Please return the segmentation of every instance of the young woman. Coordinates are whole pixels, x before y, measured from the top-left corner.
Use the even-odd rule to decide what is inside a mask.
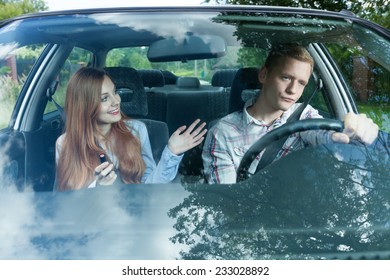
[[[107,74],[101,69],[85,67],[76,72],[69,82],[66,93],[65,108],[67,119],[65,133],[58,138],[56,144],[56,154],[57,170],[56,187],[58,191],[73,190],[100,185],[112,185],[117,179],[127,184],[134,183],[163,183],[172,181],[175,177],[184,152],[198,145],[203,141],[206,131],[204,122],[196,127],[201,120],[197,120],[188,127],[184,126],[180,127],[172,134],[157,166],[154,161],[146,127],[141,121],[127,118],[120,110],[120,97],[116,92],[115,86]],[[107,160],[101,164],[100,155]]]

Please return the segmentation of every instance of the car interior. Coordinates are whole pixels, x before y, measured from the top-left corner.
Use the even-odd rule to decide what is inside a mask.
[[[121,111],[129,117],[143,121],[147,127],[154,158],[157,164],[164,148],[168,141],[169,137],[179,126],[188,125],[198,118],[207,123],[209,128],[225,115],[243,108],[245,101],[261,93],[261,85],[258,81],[258,67],[248,67],[237,69],[220,69],[214,73],[211,85],[201,85],[199,79],[195,77],[177,77],[175,84],[165,84],[163,72],[159,70],[136,69],[129,67],[104,67],[105,70],[113,80],[121,97]],[[182,183],[204,183],[202,158],[201,157],[203,143],[185,153],[179,168],[179,173],[175,181]],[[54,158],[53,149],[51,149],[48,158]],[[51,166],[50,170],[55,170],[55,166]],[[47,166],[52,161],[48,159]],[[53,182],[54,178],[47,179]],[[307,91],[313,86],[311,84]]]
[[[213,74],[211,85],[202,85],[197,77],[176,77],[174,84],[165,82],[165,76],[174,77],[174,73],[168,73],[154,69],[136,69],[129,67],[117,66],[119,67],[103,67],[113,80],[121,97],[121,111],[129,117],[143,121],[147,127],[154,158],[157,164],[164,148],[168,141],[169,137],[179,126],[191,124],[194,120],[199,118],[210,127],[222,117],[232,112],[242,109],[245,101],[261,93],[261,86],[257,79],[258,67],[248,67],[237,69],[219,69]],[[43,119],[37,130],[23,133],[23,137],[26,142],[26,162],[41,162],[37,165],[25,165],[26,183],[32,184],[34,191],[52,191],[55,178],[55,141],[63,131],[66,119],[63,115],[61,106],[57,104],[57,110],[46,115],[47,119]],[[206,183],[203,174],[203,164],[201,156],[203,143],[198,146],[186,152],[179,168],[179,173],[175,181],[183,184],[190,183]],[[54,92],[46,101],[50,103],[56,102],[56,96]],[[307,86],[307,92],[313,86]],[[50,86],[46,92],[54,89]],[[18,172],[13,171],[14,178]]]
[[[390,188],[389,183],[390,147],[390,34],[388,30],[350,14],[298,8],[267,6],[209,6],[199,7],[142,7],[80,10],[36,13],[0,23],[0,170],[1,228],[0,259],[102,259],[106,260],[183,259],[197,260],[226,259],[258,260],[311,259],[390,259],[390,253]],[[64,132],[67,122],[64,106],[68,82],[75,72],[85,66],[104,69],[111,78],[121,99],[121,111],[130,118],[142,121],[147,129],[154,159],[158,163],[171,134],[182,125],[188,126],[196,119],[206,122],[208,130],[228,114],[242,109],[247,100],[265,93],[258,79],[258,73],[272,47],[281,43],[298,43],[306,47],[316,63],[299,103],[303,103],[290,115],[299,116],[307,102],[325,118],[299,120],[289,117],[285,125],[270,129],[263,137],[241,133],[243,139],[254,140],[233,149],[240,158],[236,174],[236,183],[209,185],[205,178],[202,157],[204,142],[184,153],[176,178],[171,183],[141,184],[104,186],[76,191],[56,192],[56,141]],[[318,141],[306,147],[295,138],[288,139],[287,155],[273,162],[281,146],[292,133],[315,129],[342,131],[346,112],[365,113],[377,123],[382,132],[371,147],[355,140],[349,145]],[[115,118],[104,115],[104,120],[117,120],[119,112],[107,103],[103,105]],[[241,267],[243,272],[254,275],[254,267]],[[252,162],[267,147],[256,168]],[[280,75],[281,79],[289,81],[288,75]],[[230,267],[234,275],[237,267]]]
[[[12,180],[16,181],[20,180],[33,187],[34,191],[52,191],[55,177],[55,141],[63,132],[66,117],[61,108],[64,99],[58,92],[59,87],[65,88],[67,79],[62,79],[63,72],[72,73],[79,67],[86,65],[104,68],[113,80],[122,99],[121,109],[128,117],[142,120],[147,126],[154,157],[157,163],[169,137],[179,126],[188,125],[198,118],[210,127],[219,119],[232,112],[242,109],[245,101],[261,93],[261,88],[257,76],[259,65],[249,65],[238,67],[214,68],[209,84],[198,77],[192,76],[177,75],[166,69],[147,69],[118,64],[113,66],[108,64],[107,55],[111,50],[144,46],[148,48],[147,57],[150,62],[173,61],[185,62],[192,60],[214,60],[225,56],[230,46],[237,47],[238,43],[232,30],[234,25],[220,25],[213,23],[208,30],[211,34],[222,34],[226,37],[205,34],[195,35],[191,31],[196,31],[198,26],[189,27],[181,45],[158,35],[135,28],[124,28],[111,24],[99,26],[100,15],[96,15],[95,22],[86,21],[82,32],[66,30],[67,20],[59,21],[58,26],[42,28],[36,31],[36,40],[49,42],[30,71],[30,87],[23,89],[21,95],[31,94],[31,101],[26,105],[21,101],[15,105],[17,109],[24,108],[30,117],[20,120],[21,133],[12,138],[13,154],[11,163],[6,168],[18,171],[9,172]],[[179,175],[176,182],[185,183],[205,183],[201,156],[202,144],[185,153],[179,169]],[[311,102],[325,117],[336,117],[345,109],[335,108],[335,101],[326,86]],[[240,43],[244,46],[261,50],[265,55],[269,48],[260,38],[264,36],[262,32],[255,30],[258,34],[256,38]],[[66,65],[74,49],[81,49],[90,53],[90,57],[80,65]],[[302,101],[317,87],[314,77],[306,87]],[[66,34],[67,40],[51,36],[57,32]],[[243,25],[245,34],[255,27]],[[306,38],[303,42],[310,48],[310,42]],[[315,68],[315,73],[325,72],[320,68]],[[275,43],[280,43],[280,36],[276,36]],[[47,112],[48,105],[56,109]],[[39,77],[39,82],[33,79],[34,76]],[[287,36],[284,40],[289,40],[292,36]],[[199,27],[203,25],[201,17]],[[18,40],[23,41],[22,35]],[[118,35],[112,37],[113,32]]]

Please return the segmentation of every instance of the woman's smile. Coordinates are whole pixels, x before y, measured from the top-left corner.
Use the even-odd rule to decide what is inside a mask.
[[[113,110],[108,112],[108,114],[113,115],[115,116],[119,114],[120,112],[119,108],[117,108]]]

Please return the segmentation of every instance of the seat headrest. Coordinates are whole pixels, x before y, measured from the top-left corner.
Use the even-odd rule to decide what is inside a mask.
[[[176,84],[177,79],[178,77],[174,74],[171,72],[167,70],[161,70],[161,71],[163,74],[165,82],[165,84],[172,84],[172,85]]]
[[[137,70],[141,77],[143,82],[144,87],[150,87],[148,88],[157,87],[163,87],[165,84],[165,82],[163,74],[160,70],[154,69],[141,69]]]
[[[231,87],[233,82],[233,80],[238,70],[239,69],[219,69],[221,70],[217,70],[212,77],[211,84],[212,86],[217,87]]]
[[[198,78],[194,77],[179,77],[176,82],[176,86],[179,88],[199,88],[200,86],[200,82]]]
[[[246,89],[260,89],[261,85],[259,81],[258,76],[259,69],[254,67],[249,67],[247,68],[240,68],[237,72],[235,76],[232,84],[229,102],[229,113],[236,112],[234,111],[242,110],[244,106],[244,102],[242,98],[242,92]]]
[[[134,117],[139,117],[146,116],[148,113],[147,97],[146,95],[141,77],[138,72],[134,68],[126,67],[106,67],[104,69],[111,78],[116,87],[121,97],[121,109],[127,116]]]

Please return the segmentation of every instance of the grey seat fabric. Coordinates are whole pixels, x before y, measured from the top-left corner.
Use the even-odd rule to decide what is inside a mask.
[[[160,70],[154,69],[139,69],[137,70],[141,77],[143,82],[144,87],[151,89],[151,88],[156,87],[163,87],[165,84],[165,80],[163,74]]]
[[[200,87],[200,82],[198,78],[194,77],[179,77],[176,82],[176,84],[177,88],[181,88],[186,89],[184,88],[192,89],[196,89]]]
[[[213,74],[211,82],[212,86],[219,87],[229,88],[231,87],[235,76],[238,70],[239,69],[221,69],[219,70],[218,70]]]
[[[112,79],[120,95],[122,100],[121,105],[121,110],[128,116],[137,118],[146,116],[148,113],[148,109],[147,98],[142,81],[141,77],[138,72],[134,68],[126,67],[106,67],[105,70]]]
[[[168,127],[166,123],[164,122],[154,120],[146,119],[138,119],[141,121],[145,124],[148,131],[150,142],[152,149],[153,156],[156,163],[156,165],[159,161],[161,157],[161,155],[164,149],[167,144],[169,137]]]
[[[167,70],[162,70],[161,72],[163,73],[165,84],[172,84],[172,85],[176,84],[176,82],[178,78],[176,75],[171,72]]]
[[[261,85],[258,79],[258,73],[259,69],[254,67],[250,67],[246,68],[241,68],[237,70],[232,83],[230,92],[229,105],[228,104],[229,109],[228,114],[237,111],[242,110],[246,101],[251,98],[259,94],[261,87]],[[208,128],[210,128],[218,122],[219,118],[209,121]]]
[[[131,118],[136,118],[145,123],[148,133],[152,149],[153,156],[157,164],[162,152],[168,142],[169,137],[169,133],[167,124],[163,122],[144,118],[148,113],[148,105],[147,98],[141,76],[134,68],[122,67],[106,67],[105,70],[113,81],[121,97],[121,111]]]
[[[146,92],[148,105],[148,113],[147,118],[162,121],[166,121],[166,93],[161,90],[165,84],[165,80],[163,74],[161,70],[153,69],[139,69],[137,70],[141,77],[143,82],[144,87]]]
[[[247,68],[240,68],[237,72],[234,78],[231,89],[230,93],[229,106],[229,113],[244,109],[243,108],[246,100],[243,99],[250,99],[251,95],[255,96],[259,91],[261,85],[258,79],[258,73],[259,69],[254,67],[249,67]]]
[[[210,86],[201,86],[198,88],[176,88],[175,90],[171,90],[167,95],[167,123],[171,134],[180,126],[185,125],[188,127],[194,120],[199,119],[207,123],[214,118],[221,117],[221,112],[227,112],[227,103],[223,100],[228,100],[226,97],[226,93],[222,92],[222,88],[214,88]],[[199,176],[203,173],[203,163],[201,158],[202,148],[202,144],[186,152],[179,167],[179,172],[184,175]]]

